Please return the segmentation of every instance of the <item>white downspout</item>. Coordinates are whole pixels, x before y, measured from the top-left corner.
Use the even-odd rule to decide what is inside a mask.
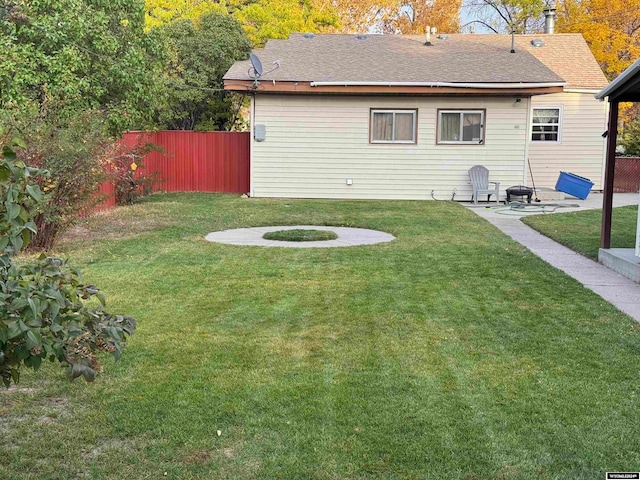
[[[527,115],[526,124],[524,162],[523,182],[522,185],[528,186],[527,178],[529,170],[529,150],[531,142],[532,128],[532,97],[527,97]]]

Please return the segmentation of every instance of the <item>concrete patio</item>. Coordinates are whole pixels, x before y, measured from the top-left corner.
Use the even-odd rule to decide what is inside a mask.
[[[539,214],[565,213],[569,212],[596,209],[602,209],[603,205],[603,193],[591,192],[585,201],[566,195],[564,200],[550,200],[539,203],[533,202],[530,204],[525,204],[525,207],[531,206],[531,207],[547,205],[559,205],[559,207],[549,207],[546,212],[538,211],[522,211],[512,210],[506,216],[504,211],[510,208],[504,205],[498,207],[494,204],[482,203],[477,206],[469,204],[468,207],[474,210],[485,210],[487,215],[497,218],[514,217],[520,218],[524,216]],[[638,193],[615,193],[613,199],[613,206],[618,207],[638,204]]]

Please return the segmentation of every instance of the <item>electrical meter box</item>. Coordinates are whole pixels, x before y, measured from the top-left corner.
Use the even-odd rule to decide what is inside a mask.
[[[266,138],[266,125],[262,124],[255,124],[254,127],[254,138],[257,142],[261,142],[265,140]]]

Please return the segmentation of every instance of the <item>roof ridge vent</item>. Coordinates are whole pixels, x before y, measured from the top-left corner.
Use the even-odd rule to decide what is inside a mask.
[[[539,38],[538,38],[531,40],[531,42],[530,42],[532,46],[537,48],[541,48],[545,46],[545,42],[541,39]]]
[[[357,34],[355,38],[359,40],[364,40],[368,39],[368,36],[364,34]]]
[[[304,33],[303,36],[305,38],[310,39],[315,37],[315,34],[310,32],[306,32],[308,33]]]

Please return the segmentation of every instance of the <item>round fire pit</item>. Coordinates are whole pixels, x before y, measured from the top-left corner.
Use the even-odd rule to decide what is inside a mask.
[[[506,189],[506,202],[510,202],[512,196],[521,197],[527,197],[527,202],[530,203],[532,202],[533,189],[525,186],[519,185],[517,186],[513,186]]]

